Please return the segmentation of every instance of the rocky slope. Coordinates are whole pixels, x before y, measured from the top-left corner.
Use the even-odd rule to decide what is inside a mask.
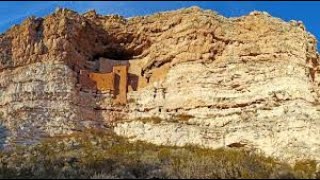
[[[319,61],[315,37],[306,31],[303,23],[294,21],[286,22],[263,12],[253,12],[246,16],[235,18],[225,18],[214,12],[193,7],[148,16],[126,19],[119,16],[101,16],[92,11],[81,15],[66,9],[59,9],[54,13],[44,18],[30,18],[21,24],[13,27],[0,36],[0,80],[1,94],[0,109],[2,113],[3,139],[11,141],[27,142],[45,136],[78,131],[88,128],[102,128],[113,120],[114,130],[117,134],[128,137],[132,140],[140,140],[160,144],[183,146],[189,144],[214,148],[227,147],[241,147],[253,149],[281,159],[295,160],[304,158],[320,160],[320,139],[319,76],[317,72]],[[78,87],[77,76],[81,69],[91,70],[99,59],[109,59],[120,61],[126,61],[130,64],[129,71],[128,103],[124,106],[115,106],[108,95],[81,91]],[[144,119],[158,119],[162,122],[140,121]],[[136,85],[131,80],[133,75],[136,79]]]

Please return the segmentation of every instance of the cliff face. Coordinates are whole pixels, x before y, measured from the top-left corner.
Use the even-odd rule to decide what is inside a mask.
[[[153,67],[148,71],[155,72],[168,65],[168,73],[160,80],[152,86],[136,91],[130,92],[129,97],[136,103],[130,104],[130,112],[128,117],[134,119],[147,116],[152,117],[158,116],[171,122],[165,121],[159,124],[145,123],[135,121],[116,125],[115,131],[119,134],[137,140],[143,140],[158,144],[182,145],[193,144],[213,148],[241,146],[252,149],[256,149],[274,157],[291,160],[301,158],[319,159],[320,146],[316,143],[320,135],[319,128],[319,78],[317,73],[318,57],[315,38],[307,32],[301,23],[293,21],[289,23],[272,17],[265,13],[253,12],[247,16],[231,19],[227,19],[201,11],[193,11],[194,21],[191,17],[188,22],[195,28],[187,28],[186,32],[194,30],[191,34],[176,33],[175,27],[171,29],[173,38],[166,38],[163,42],[179,37],[183,34],[185,38],[184,43],[185,50],[176,42],[168,43],[163,49],[173,47],[167,50],[176,55],[165,64],[159,67]],[[175,15],[170,15],[170,20],[174,20]],[[209,55],[205,53],[204,49],[208,49]],[[160,60],[153,59],[155,64]],[[175,14],[184,14],[179,11]],[[199,45],[196,50],[197,44],[199,40]],[[187,40],[189,36],[194,37]]]
[[[306,31],[302,23],[294,21],[286,22],[262,12],[253,12],[246,16],[235,18],[225,18],[211,11],[205,11],[198,8],[189,8],[149,16],[127,19],[117,16],[100,16],[93,11],[80,15],[67,9],[58,9],[55,13],[44,18],[30,18],[21,24],[12,28],[0,37],[0,106],[3,136],[2,140],[8,143],[12,141],[29,142],[45,136],[78,131],[87,128],[102,128],[113,124],[115,132],[134,140],[142,140],[158,144],[182,145],[193,144],[213,148],[241,146],[258,150],[275,157],[292,159],[307,158],[320,160],[320,147],[318,143],[320,136],[320,113],[319,98],[318,55],[316,51],[316,39]],[[112,82],[102,78],[103,83],[82,81],[80,77],[83,70],[94,73],[109,73],[107,77],[112,77]],[[97,89],[97,84],[109,84],[114,81],[114,86],[107,92]],[[128,66],[128,73],[111,72],[114,67]],[[160,123],[140,122],[141,119],[156,119],[162,118]],[[127,100],[118,102],[116,97],[124,93]],[[92,83],[92,89],[83,89],[84,85]]]

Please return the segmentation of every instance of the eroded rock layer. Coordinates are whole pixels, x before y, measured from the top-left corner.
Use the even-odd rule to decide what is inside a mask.
[[[235,18],[225,18],[212,11],[206,11],[192,6],[191,8],[126,19],[119,16],[103,16],[91,11],[81,15],[66,9],[59,9],[54,13],[44,18],[29,18],[20,25],[14,26],[0,37],[0,106],[2,127],[0,127],[2,143],[17,142],[32,142],[42,137],[81,131],[85,128],[103,128],[114,124],[114,131],[133,140],[143,140],[157,144],[181,146],[191,144],[213,148],[228,147],[242,147],[255,149],[272,156],[288,159],[308,158],[320,160],[320,146],[318,142],[320,135],[319,76],[317,72],[319,63],[315,37],[306,31],[302,23],[294,21],[286,22],[263,12],[253,12],[246,16]],[[146,118],[152,121],[145,122]]]

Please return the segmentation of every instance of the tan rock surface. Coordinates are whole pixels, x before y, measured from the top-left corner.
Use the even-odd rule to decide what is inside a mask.
[[[291,159],[308,158],[320,160],[320,135],[319,76],[317,71],[319,63],[315,37],[307,32],[303,24],[295,21],[286,22],[262,12],[253,12],[246,16],[235,18],[225,18],[212,11],[207,11],[193,7],[176,11],[164,12],[148,16],[126,19],[117,15],[103,16],[91,11],[81,15],[66,9],[57,9],[55,13],[43,18],[29,18],[20,25],[14,26],[0,37],[0,106],[2,127],[9,135],[0,139],[23,142],[45,136],[71,132],[85,128],[101,127],[120,117],[134,121],[116,123],[114,129],[118,134],[129,137],[133,140],[142,140],[158,144],[182,145],[191,144],[214,148],[225,147],[237,143],[279,158]],[[128,104],[124,106],[114,106],[111,94],[80,90],[77,79],[80,69],[95,71],[109,71],[111,66],[101,70],[96,64],[105,61],[109,64],[129,64]],[[144,117],[160,117],[165,120],[159,124],[144,124],[135,120]],[[191,117],[175,122],[171,120],[178,116]]]

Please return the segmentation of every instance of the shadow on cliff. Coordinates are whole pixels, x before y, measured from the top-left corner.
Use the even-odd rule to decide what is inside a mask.
[[[0,125],[0,150],[3,149],[5,142],[5,141],[8,136],[8,129],[4,126],[1,124]]]
[[[42,18],[36,18],[34,17],[33,16],[31,25],[33,32],[31,35],[34,40],[38,43],[43,40],[44,36],[44,27],[43,23],[44,19]]]
[[[128,73],[128,86],[132,86],[131,87],[133,91],[137,91],[138,86],[139,82],[139,78],[138,76],[134,74]]]
[[[85,128],[83,129],[92,128],[103,128],[108,126],[108,122],[103,115],[103,111],[108,111],[104,108],[97,104],[97,102],[101,100],[100,98],[104,95],[96,90],[97,84],[97,83],[89,78],[85,77],[81,74],[78,78],[77,84],[79,85],[79,90],[78,88],[77,95],[78,99],[76,103],[79,109],[78,115],[78,119],[80,125],[81,123],[80,129]],[[109,113],[113,113],[110,110]]]

